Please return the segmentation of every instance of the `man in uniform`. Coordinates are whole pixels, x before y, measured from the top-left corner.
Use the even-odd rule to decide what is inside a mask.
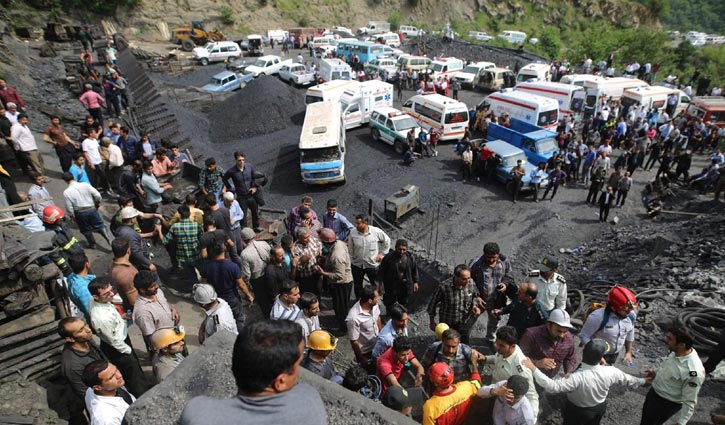
[[[469,265],[471,276],[483,301],[483,307],[487,312],[486,340],[493,342],[499,320],[493,311],[506,305],[506,293],[512,293],[511,298],[515,298],[515,287],[512,274],[512,267],[506,256],[500,254],[500,249],[498,244],[494,242],[487,242],[483,248],[483,255],[471,261]]]
[[[628,289],[621,286],[616,286],[608,293],[606,307],[598,309],[591,313],[586,320],[580,333],[581,344],[586,345],[591,339],[602,339],[609,344],[612,350],[604,356],[605,361],[611,365],[615,363],[621,350],[625,348],[624,363],[629,365],[632,361],[632,350],[634,339],[634,331],[636,316],[637,301],[635,295]]]
[[[705,370],[696,350],[692,347],[694,340],[684,329],[672,327],[668,330],[665,337],[665,343],[670,353],[657,371],[652,370],[648,371],[648,377],[653,377],[652,388],[648,393],[643,407],[641,425],[658,425],[666,423],[673,415],[677,414],[677,425],[686,425],[694,412],[699,391],[705,379]]]
[[[558,261],[554,258],[546,256],[541,262],[539,269],[530,271],[529,276],[538,287],[538,293],[536,301],[541,304],[543,310],[547,317],[555,309],[566,309],[567,287],[565,278],[557,273],[558,269]]]
[[[509,315],[507,324],[515,328],[519,337],[523,335],[528,328],[542,325],[546,323],[546,317],[540,304],[535,301],[538,295],[538,289],[535,283],[531,282],[523,282],[518,285],[517,299],[507,305],[502,309],[493,310],[493,314],[497,317],[504,315]]]

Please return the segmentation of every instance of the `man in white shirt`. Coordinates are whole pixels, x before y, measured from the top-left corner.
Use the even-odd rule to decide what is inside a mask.
[[[103,161],[100,151],[100,141],[97,139],[98,133],[95,129],[91,128],[86,131],[88,131],[88,137],[82,141],[82,150],[85,158],[90,179],[94,187],[102,191],[108,188],[108,183],[106,175],[102,165]]]
[[[44,174],[44,162],[40,155],[36,141],[31,131],[27,125],[28,121],[27,115],[19,113],[17,122],[12,125],[11,130],[11,137],[14,148],[18,155],[25,164],[21,164],[23,167],[28,166],[30,170],[40,174]]]
[[[106,175],[108,179],[108,183],[112,191],[116,191],[119,183],[120,174],[122,173],[124,164],[123,154],[121,148],[112,142],[110,138],[106,137],[103,137],[100,143],[101,147],[107,150],[108,153]]]
[[[296,321],[300,313],[300,309],[296,304],[300,297],[299,284],[295,281],[287,280],[282,282],[279,289],[279,294],[272,307],[270,314],[270,318],[274,320],[283,320]]]
[[[482,387],[478,392],[478,397],[485,398],[496,397],[493,410],[493,421],[494,425],[505,425],[509,424],[526,425],[534,425],[536,422],[536,417],[525,394],[530,390],[528,381],[523,377],[519,375],[514,375],[505,380]]]
[[[299,305],[301,312],[298,316],[295,322],[301,326],[305,342],[305,346],[307,347],[307,343],[309,336],[313,331],[322,329],[321,328],[318,315],[320,311],[320,307],[319,298],[314,293],[306,292],[300,296]]]
[[[350,310],[345,320],[348,334],[356,359],[361,366],[367,369],[370,374],[375,369],[375,362],[372,358],[372,352],[382,325],[380,317],[380,309],[378,305],[380,297],[376,286],[372,285],[363,288],[359,300]]]
[[[348,244],[351,263],[351,268],[353,277],[355,298],[359,298],[363,288],[363,281],[366,274],[371,285],[376,283],[377,268],[379,264],[390,249],[391,241],[388,235],[382,230],[374,226],[369,225],[369,218],[364,215],[357,215],[355,218],[355,228],[351,230],[348,240]]]
[[[193,288],[193,300],[205,310],[205,317],[201,325],[198,333],[199,339],[199,343],[203,344],[205,340],[220,330],[223,329],[238,335],[237,323],[230,307],[226,301],[218,297],[216,292],[212,286],[208,284],[196,284]]]
[[[91,425],[120,425],[128,408],[137,399],[124,388],[125,381],[119,369],[113,364],[102,359],[93,361],[86,366],[82,375],[82,381],[89,387],[86,391],[85,398],[85,404],[91,420]]]
[[[92,186],[87,183],[77,182],[69,172],[64,172],[62,178],[69,185],[63,193],[66,206],[66,213],[74,219],[80,231],[86,238],[91,249],[96,247],[94,233],[100,233],[110,246],[112,237],[110,233],[98,211],[102,199],[100,193]]]

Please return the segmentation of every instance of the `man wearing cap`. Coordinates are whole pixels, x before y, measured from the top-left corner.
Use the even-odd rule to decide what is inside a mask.
[[[536,416],[530,404],[529,399],[525,396],[531,389],[532,384],[527,379],[520,375],[512,375],[507,380],[503,380],[483,387],[478,391],[478,397],[485,398],[496,397],[493,409],[493,425],[506,425],[510,424],[523,425],[534,425],[536,422]]]
[[[648,374],[647,378],[638,378],[623,372],[615,367],[609,367],[602,364],[604,356],[610,348],[609,344],[602,340],[592,340],[585,345],[581,367],[568,377],[554,380],[540,371],[530,359],[524,359],[523,364],[533,372],[534,380],[549,393],[566,393],[567,402],[564,409],[563,420],[564,425],[591,424],[599,424],[606,410],[608,393],[612,385],[625,385],[635,387],[650,385],[654,376]]]
[[[139,270],[149,270],[155,272],[157,267],[150,262],[147,246],[143,241],[141,235],[133,228],[140,213],[133,207],[125,207],[120,211],[120,215],[122,222],[117,231],[117,237],[127,239],[129,243],[131,253],[130,254],[129,261]]]
[[[430,319],[430,329],[434,330],[437,324],[435,317],[438,312],[440,321],[461,333],[461,342],[468,344],[472,324],[481,313],[479,306],[482,302],[475,284],[471,277],[471,270],[464,264],[455,266],[453,278],[443,282],[434,290],[427,308]]]
[[[564,309],[554,309],[548,317],[548,321],[545,325],[529,328],[520,340],[519,346],[524,354],[532,359],[533,363],[549,377],[554,377],[564,365],[565,378],[576,369],[577,361],[574,336],[569,332],[572,327],[569,314]]]
[[[242,250],[241,257],[242,261],[241,268],[242,277],[245,282],[249,282],[252,289],[257,285],[263,285],[265,268],[270,259],[271,251],[271,247],[267,242],[257,241],[255,232],[252,228],[244,227],[241,232],[242,239],[246,247]]]
[[[199,344],[203,344],[205,340],[220,330],[225,330],[233,333],[238,334],[237,322],[234,318],[233,313],[227,302],[222,299],[217,297],[217,293],[211,285],[207,284],[195,284],[193,291],[193,298],[196,303],[203,308],[205,312],[205,316],[200,326],[198,334],[199,340]]]
[[[606,341],[611,348],[604,356],[605,361],[611,365],[615,363],[623,348],[625,352],[623,362],[629,365],[632,361],[632,351],[635,334],[635,326],[637,302],[635,295],[628,289],[621,286],[616,286],[608,292],[606,306],[593,311],[587,318],[579,335],[583,345],[594,339],[600,339]]]
[[[81,232],[87,240],[90,248],[93,249],[97,246],[95,240],[93,233],[100,233],[110,246],[112,237],[98,211],[102,199],[100,194],[94,187],[89,184],[75,181],[74,177],[69,172],[63,172],[63,179],[68,185],[63,194],[66,205],[66,211],[71,218],[76,222]]]
[[[24,114],[19,114],[17,122],[12,125],[11,130],[11,135],[13,146],[21,161],[27,163],[32,171],[42,174],[44,173],[44,166],[43,159],[39,152],[37,144],[33,135],[28,126],[28,117]]]
[[[455,374],[447,363],[438,362],[431,365],[428,371],[428,376],[434,387],[434,391],[431,396],[423,405],[423,412],[422,425],[447,424],[460,425],[466,422],[471,406],[471,401],[476,395],[481,385],[481,378],[476,368],[468,380],[461,380],[454,384]]]
[[[225,192],[225,187],[221,177],[224,175],[224,170],[216,164],[216,160],[212,157],[205,159],[205,168],[200,171],[198,186],[202,194],[207,195],[211,193],[215,195],[218,200],[220,198],[221,194]]]
[[[85,84],[85,89],[84,93],[80,96],[79,100],[83,106],[87,109],[89,113],[97,122],[101,123],[103,122],[102,111],[102,107],[105,102],[104,98],[99,94],[94,91],[91,84]]]
[[[186,334],[182,325],[178,327],[166,327],[158,329],[150,336],[150,343],[156,351],[153,356],[152,365],[156,385],[160,383],[185,359],[182,353],[185,344],[184,339]]]
[[[317,265],[316,270],[322,277],[325,284],[331,293],[334,311],[340,331],[344,332],[346,329],[346,322],[345,320],[349,310],[350,296],[353,284],[353,276],[351,272],[351,262],[346,243],[337,239],[335,232],[331,229],[327,228],[323,228],[320,232],[320,241],[322,244],[322,254],[321,264]]]
[[[558,269],[558,262],[555,258],[546,256],[541,262],[539,269],[530,271],[529,276],[538,287],[537,302],[541,304],[547,317],[553,309],[565,309],[567,297],[567,286],[565,278],[557,273]]]
[[[336,348],[338,340],[335,336],[324,330],[314,330],[309,336],[307,344],[309,349],[301,362],[300,366],[325,379],[341,384],[343,379],[337,372],[330,356]]]
[[[409,296],[418,291],[419,279],[417,264],[415,257],[408,250],[408,242],[404,239],[397,239],[395,246],[395,250],[385,254],[378,268],[378,281],[382,284],[384,296],[383,301],[388,311],[394,304],[407,305]]]
[[[511,299],[516,288],[513,280],[511,263],[505,255],[500,254],[500,246],[494,242],[488,242],[483,247],[483,255],[470,261],[469,266],[471,277],[474,282],[483,301],[483,307],[487,312],[487,323],[485,336],[488,341],[495,341],[494,337],[499,321],[497,316],[492,313],[495,309],[505,307],[507,300],[507,294],[511,294]]]
[[[675,415],[677,425],[687,424],[695,410],[698,395],[705,378],[705,370],[697,352],[693,347],[694,339],[685,329],[673,327],[667,330],[664,341],[670,353],[656,371],[652,370],[647,371],[648,377],[652,377],[652,387],[647,394],[643,408],[640,425],[662,425]]]

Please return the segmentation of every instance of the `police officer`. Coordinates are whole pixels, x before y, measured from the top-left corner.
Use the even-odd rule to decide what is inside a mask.
[[[68,262],[67,262],[71,255],[77,252],[83,253],[84,251],[69,225],[64,221],[65,213],[60,207],[54,205],[48,205],[43,210],[42,220],[46,231],[54,232],[53,244],[57,249],[50,253],[49,256],[54,263],[60,268],[64,275],[68,275],[71,271]]]
[[[541,262],[539,269],[530,271],[529,276],[538,287],[538,292],[536,301],[540,304],[547,318],[551,311],[557,308],[562,309],[566,309],[567,291],[566,279],[558,273],[558,262],[555,258],[546,256]]]
[[[636,316],[637,301],[635,295],[628,289],[621,286],[616,286],[608,292],[606,306],[593,311],[587,318],[580,333],[581,344],[586,345],[591,339],[601,339],[605,341],[613,348],[612,352],[604,355],[605,362],[613,365],[624,347],[625,351],[623,362],[630,365],[632,361],[632,351],[634,340],[634,331]]]
[[[654,377],[651,390],[647,394],[642,413],[641,425],[660,425],[668,421],[670,417],[677,414],[677,425],[686,425],[694,412],[697,401],[698,393],[704,381],[705,375],[705,370],[696,350],[692,347],[694,340],[684,329],[673,327],[666,332],[665,343],[670,353],[657,371],[649,370],[647,375]]]

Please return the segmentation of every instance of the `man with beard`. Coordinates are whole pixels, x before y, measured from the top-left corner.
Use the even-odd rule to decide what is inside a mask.
[[[554,309],[549,316],[546,324],[528,329],[520,340],[519,345],[523,353],[532,360],[535,365],[548,377],[553,378],[564,365],[565,378],[575,370],[577,363],[574,338],[570,331],[572,327],[569,314],[564,309]]]
[[[410,293],[417,292],[419,285],[419,277],[417,265],[415,258],[412,254],[408,252],[408,242],[404,239],[398,239],[395,246],[395,250],[386,254],[383,258],[378,269],[378,281],[382,282],[382,291],[384,295],[383,301],[387,312],[396,303],[406,307]]]
[[[46,128],[42,137],[44,141],[52,144],[53,145],[58,156],[62,171],[65,172],[69,170],[73,160],[73,155],[80,146],[70,138],[66,133],[63,127],[60,123],[60,118],[56,116],[51,116],[51,122]]]
[[[483,301],[483,307],[487,312],[486,340],[493,342],[499,320],[497,316],[493,314],[494,310],[504,307],[506,303],[507,293],[511,299],[516,290],[513,280],[512,267],[506,256],[500,254],[499,244],[490,241],[483,246],[483,255],[471,261],[469,265],[471,276]]]
[[[590,340],[599,339],[606,341],[612,349],[602,357],[608,364],[613,365],[624,347],[625,351],[623,362],[628,365],[632,363],[632,350],[635,336],[634,331],[637,310],[637,301],[635,295],[628,289],[621,286],[616,286],[608,292],[606,306],[594,311],[588,316],[580,333],[581,344],[586,345]]]

